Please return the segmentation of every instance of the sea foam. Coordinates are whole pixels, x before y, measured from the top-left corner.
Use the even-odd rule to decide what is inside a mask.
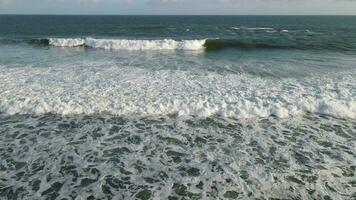
[[[116,115],[134,115],[145,116],[175,114],[183,116],[192,116],[207,117],[216,115],[231,118],[264,118],[272,115],[283,118],[302,114],[307,112],[332,115],[337,117],[356,118],[355,81],[352,74],[302,79],[287,79],[277,80],[241,74],[220,75],[212,72],[199,74],[187,71],[177,71],[165,70],[155,71],[130,67],[117,66],[113,65],[106,67],[98,67],[94,65],[40,68],[30,67],[13,68],[5,67],[0,67],[0,112],[8,114],[39,114],[52,113],[62,115],[92,114],[105,113]]]
[[[64,38],[50,38],[49,41],[49,45],[61,47],[68,47],[83,46],[85,44],[85,40],[84,39],[76,38],[72,38],[68,39]]]
[[[60,47],[66,47],[85,46],[93,48],[98,48],[110,50],[197,50],[204,49],[204,45],[206,40],[183,40],[179,41],[171,39],[155,40],[139,40],[117,39],[100,39],[88,38],[84,39],[78,38],[49,38],[49,45]]]

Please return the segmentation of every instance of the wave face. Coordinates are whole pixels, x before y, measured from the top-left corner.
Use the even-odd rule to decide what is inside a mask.
[[[205,46],[207,50],[213,50],[230,49],[228,48],[235,49],[290,49],[299,48],[293,45],[275,43],[271,42],[272,43],[264,42],[244,42],[244,41],[229,39],[231,40],[220,39],[216,39],[214,40],[206,40],[205,44],[203,45]]]
[[[97,48],[109,50],[199,50],[204,49],[205,40],[187,40],[177,41],[172,39],[156,40],[138,40],[116,39],[98,39],[90,38],[82,39],[78,38],[70,39],[55,38],[51,38],[49,41],[49,45],[60,47],[69,47],[84,46],[93,48]]]
[[[22,43],[24,42],[33,45],[48,45],[58,47],[80,47],[80,46],[92,48],[111,50],[171,50],[210,50],[237,49],[243,50],[254,49],[289,49],[312,50],[326,50],[349,51],[353,51],[353,47],[347,44],[334,44],[317,42],[301,41],[297,42],[293,41],[277,40],[265,40],[261,39],[257,40],[229,39],[213,39],[179,40],[170,39],[154,40],[147,40],[115,39],[75,38],[51,38],[47,39],[38,39],[2,41],[4,43]]]
[[[33,68],[29,67],[17,68],[1,67],[0,72],[0,86],[2,84],[0,102],[0,112],[12,115],[17,114],[40,114],[51,113],[65,115],[108,113],[115,115],[136,115],[143,116],[177,114],[181,116],[192,116],[207,117],[216,115],[231,118],[265,118],[273,115],[282,118],[299,115],[307,112],[318,113],[347,118],[356,118],[356,102],[354,89],[355,81],[353,74],[297,80],[291,79],[280,80],[264,79],[247,75],[232,74],[228,75],[220,75],[212,72],[199,74],[191,72],[163,70],[157,71],[127,67],[112,66],[103,68],[93,67],[67,67]]]
[[[207,50],[235,49],[243,49],[241,50],[248,49],[281,49],[281,50],[285,49],[308,50],[326,50],[346,52],[355,50],[355,47],[349,44],[343,44],[342,42],[338,43],[333,43],[318,41],[319,40],[311,41],[297,41],[282,39],[263,39],[259,38],[254,40],[253,39],[249,40],[237,39],[207,39],[204,45]],[[286,30],[281,30],[281,32],[289,32]]]
[[[345,41],[335,41],[333,42],[316,39],[312,41],[300,39],[296,40],[290,40],[282,37],[280,38],[267,38],[249,39],[243,38],[223,39],[225,38],[217,39],[191,39],[187,40],[165,39],[150,40],[142,39],[115,39],[105,38],[101,39],[91,38],[51,38],[15,39],[0,39],[0,44],[18,44],[25,43],[36,46],[39,45],[61,47],[84,47],[111,50],[177,50],[210,50],[237,49],[243,50],[256,49],[278,49],[283,50],[287,49],[306,50],[325,50],[343,52],[355,52],[355,46],[349,43],[345,43]],[[284,32],[287,30],[282,30],[279,32]]]

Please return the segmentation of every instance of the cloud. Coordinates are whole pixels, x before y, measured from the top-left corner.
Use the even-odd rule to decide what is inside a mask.
[[[0,4],[10,4],[14,3],[29,2],[39,3],[47,2],[51,2],[68,3],[97,3],[103,1],[108,1],[106,0],[0,0]]]
[[[43,3],[54,3],[73,4],[78,4],[82,5],[89,4],[103,4],[117,2],[115,3],[120,3],[129,4],[134,2],[138,2],[140,0],[0,0],[0,5],[8,5],[15,4],[20,5],[26,3],[40,4]]]
[[[0,0],[0,13],[31,13],[80,14],[262,14],[313,14],[326,14],[355,15],[356,0]]]
[[[0,0],[0,4],[10,4],[15,0]]]
[[[70,3],[74,2],[75,3],[96,3],[102,0],[54,0],[58,2]]]
[[[46,3],[50,2],[59,3],[65,3],[86,4],[100,3],[111,2],[126,3],[143,2],[143,1],[151,5],[155,5],[162,4],[160,5],[179,4],[186,4],[193,3],[198,4],[196,3],[203,4],[235,4],[241,2],[248,2],[252,3],[257,1],[268,2],[274,2],[278,1],[283,2],[290,2],[311,1],[315,1],[313,0],[251,0],[198,0],[144,0],[92,0],[0,0],[0,4],[8,4],[26,2],[42,3],[46,2]],[[332,0],[335,2],[356,2],[356,0]]]
[[[149,0],[148,3],[153,4],[172,4],[189,3],[207,3],[235,3],[242,0]]]
[[[186,3],[192,2],[209,3],[235,3],[244,1],[247,2],[251,2],[251,0],[146,0],[147,2],[166,3],[177,3],[188,2]],[[269,2],[267,1],[274,2],[272,1],[289,2],[293,2],[310,1],[314,1],[312,0],[254,0],[257,1],[262,1]],[[356,0],[332,0],[335,1],[356,1]],[[131,0],[134,1],[141,1],[139,0]],[[121,0],[116,0],[119,1]]]

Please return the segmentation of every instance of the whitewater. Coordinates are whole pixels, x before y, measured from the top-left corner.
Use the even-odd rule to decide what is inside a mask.
[[[60,47],[71,47],[84,46],[94,48],[99,48],[109,50],[199,50],[204,49],[204,45],[207,40],[185,40],[179,41],[171,39],[157,40],[138,40],[116,39],[101,39],[87,38],[83,39],[79,38],[49,38],[49,45]]]
[[[238,75],[221,75],[214,73],[195,73],[180,71],[154,71],[124,66],[93,67],[89,63],[86,67],[70,66],[60,66],[44,68],[30,67],[14,68],[0,67],[0,73],[1,94],[0,101],[0,112],[12,115],[17,114],[34,114],[38,115],[49,113],[63,115],[69,115],[105,113],[116,115],[137,115],[142,116],[176,114],[183,116],[196,116],[200,117],[219,116],[231,118],[263,118],[271,116],[276,116],[282,118],[296,116],[306,113],[306,112],[331,115],[337,117],[356,118],[356,97],[354,73],[340,74],[336,76],[331,75],[320,77],[316,76],[303,79],[285,79],[281,80],[265,79],[242,74]]]

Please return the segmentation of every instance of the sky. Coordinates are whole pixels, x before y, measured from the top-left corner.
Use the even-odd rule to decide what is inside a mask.
[[[356,0],[0,0],[0,14],[103,14],[128,15],[132,14],[149,15],[356,15]]]

